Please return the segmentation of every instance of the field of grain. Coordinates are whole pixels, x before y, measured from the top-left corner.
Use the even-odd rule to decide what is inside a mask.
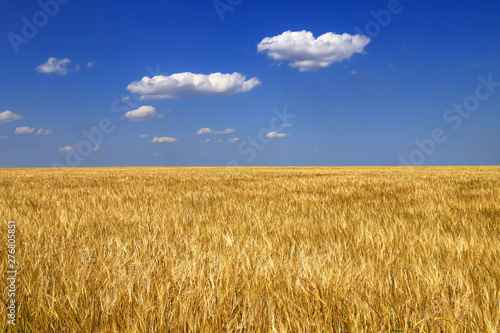
[[[20,270],[17,276],[17,326],[10,331],[57,332],[163,332],[167,331],[246,332],[397,332],[496,332],[500,324],[500,167],[332,167],[280,168],[120,168],[72,169],[0,169],[0,269],[2,297],[6,301],[7,221],[14,220],[17,228],[17,258]],[[6,317],[6,302],[2,301],[0,316]],[[7,330],[6,322],[1,320],[0,332]]]

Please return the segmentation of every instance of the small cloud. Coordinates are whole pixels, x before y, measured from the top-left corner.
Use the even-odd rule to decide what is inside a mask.
[[[160,153],[154,153],[154,156],[160,156]]]
[[[88,62],[86,66],[87,70],[88,69],[95,66],[96,63],[95,60],[91,60],[93,61]]]
[[[262,83],[256,76],[246,81],[246,76],[236,72],[231,74],[213,73],[208,75],[202,74],[196,74],[188,72],[171,74],[170,76],[158,75],[151,78],[146,76],[139,81],[134,81],[127,86],[127,90],[133,93],[140,95],[142,100],[149,99],[166,99],[192,97],[206,97],[227,96],[250,91]]]
[[[170,143],[178,141],[178,139],[177,138],[169,137],[154,137],[151,143]]]
[[[258,52],[267,52],[268,57],[280,62],[285,61],[289,61],[289,66],[300,69],[298,71],[310,71],[328,67],[335,62],[339,62],[350,59],[355,53],[364,54],[364,48],[372,41],[367,36],[359,35],[352,35],[345,33],[340,35],[332,32],[328,32],[316,38],[311,31],[301,30],[303,31],[286,31],[279,35],[272,37],[265,37],[257,46]]]
[[[231,134],[236,132],[236,130],[231,128],[227,128],[223,131],[217,131],[213,133],[215,134]]]
[[[159,118],[165,118],[165,115],[163,114],[158,114],[157,117],[157,118],[161,119]]]
[[[5,140],[10,138],[7,136],[0,136],[0,140]]]
[[[266,135],[267,138],[281,138],[291,136],[291,134],[282,133],[278,133],[274,131],[272,132],[271,132],[267,134]]]
[[[17,127],[15,131],[15,134],[30,134],[34,133],[35,129],[34,128],[24,127]]]
[[[212,129],[208,128],[202,128],[195,133],[199,135],[206,134],[212,134],[214,131]]]
[[[36,67],[36,69],[39,73],[43,73],[47,74],[54,73],[60,75],[65,75],[69,73],[78,71],[79,67],[80,66],[76,65],[70,68],[71,60],[67,58],[62,59],[58,59],[51,56],[46,62]]]
[[[280,126],[284,127],[291,127],[294,125],[291,123],[285,123]]]
[[[127,112],[124,116],[130,121],[139,121],[150,120],[156,118],[156,111],[155,107],[151,106],[142,106],[138,108],[138,109]]]
[[[93,151],[94,152],[101,150],[100,149],[100,144],[96,144],[98,145],[94,146]]]
[[[388,68],[392,68],[391,69],[395,67],[391,64],[390,65],[389,63]]]
[[[130,96],[128,95],[129,96],[124,96],[120,97],[120,100],[123,101],[130,100]]]
[[[240,139],[236,137],[236,138],[229,139],[227,142],[230,143],[234,143],[240,140]]]
[[[55,132],[51,129],[43,130],[45,129],[41,128],[35,133],[38,135],[49,135],[54,133]]]
[[[338,109],[337,108],[336,112],[339,113],[342,111]]]
[[[7,110],[5,111],[0,113],[0,124],[22,119],[22,116],[23,115],[14,113],[9,110]]]
[[[358,73],[354,70],[352,70],[351,73],[352,75],[356,75]]]
[[[221,143],[224,141],[221,139],[219,139],[213,142],[215,143],[219,144],[217,143]]]
[[[199,135],[204,134],[231,134],[236,132],[236,130],[231,128],[227,128],[223,131],[214,131],[213,129],[209,128],[202,128],[195,133]]]
[[[147,138],[150,136],[146,134],[142,134],[138,136],[141,138]]]
[[[75,149],[74,148],[73,146],[64,146],[66,147],[62,147],[58,149],[58,152],[64,154],[69,152]]]
[[[210,139],[204,139],[206,140],[201,140],[200,143],[204,143],[204,144],[209,142],[212,140]]]

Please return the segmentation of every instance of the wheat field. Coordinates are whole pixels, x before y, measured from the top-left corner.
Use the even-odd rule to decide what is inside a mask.
[[[498,332],[500,322],[500,167],[270,167],[14,169],[0,169],[0,207],[1,227],[0,288],[6,301],[7,221],[16,221],[19,270],[17,277],[17,326],[11,327],[0,320],[0,331],[27,332],[363,332]],[[6,318],[6,302],[2,301],[0,316]]]

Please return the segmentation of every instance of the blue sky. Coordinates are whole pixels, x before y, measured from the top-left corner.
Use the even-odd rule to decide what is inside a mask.
[[[495,1],[300,1],[221,0],[217,1],[96,1],[62,0],[22,1],[7,0],[2,2],[0,55],[0,167],[102,166],[267,165],[499,165],[500,161],[500,21],[500,4]]]

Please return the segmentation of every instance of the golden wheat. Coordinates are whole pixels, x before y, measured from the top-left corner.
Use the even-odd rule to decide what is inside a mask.
[[[0,284],[4,306],[6,301],[7,221],[16,221],[19,263],[17,325],[12,331],[57,332],[132,332],[195,331],[218,332],[252,331],[259,332],[381,332],[397,331],[420,332],[497,332],[500,321],[500,167],[331,167],[281,168],[109,168],[83,169],[0,169],[0,210],[1,228]],[[6,321],[0,321],[0,331],[8,331]],[[6,307],[0,306],[0,316],[5,319]]]

